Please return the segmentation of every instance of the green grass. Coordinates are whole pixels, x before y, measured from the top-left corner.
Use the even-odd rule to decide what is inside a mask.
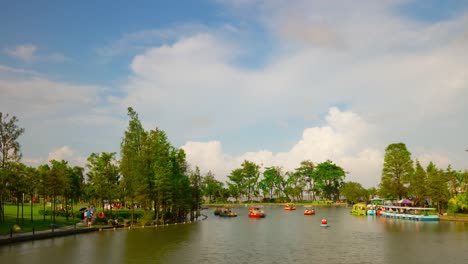
[[[23,215],[22,213],[21,204],[19,210],[19,219],[17,219],[17,208],[16,204],[10,204],[8,203],[4,204],[5,216],[5,222],[0,222],[0,235],[10,234],[10,229],[14,228],[14,225],[19,225],[21,229],[17,231],[14,231],[15,233],[30,232],[34,229],[37,231],[51,229],[51,225],[53,222],[52,215],[47,215],[44,222],[44,216],[38,213],[43,209],[43,204],[33,204],[32,211],[33,209],[32,220],[31,219],[31,204],[24,204],[23,211]],[[81,220],[81,219],[69,217],[67,222],[66,217],[62,216],[55,216],[55,223],[56,227],[61,227],[73,225]],[[75,212],[82,206],[78,205],[73,207]],[[46,206],[46,210],[51,208]]]

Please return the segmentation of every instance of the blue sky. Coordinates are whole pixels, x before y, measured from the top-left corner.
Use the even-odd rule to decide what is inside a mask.
[[[458,169],[468,168],[466,153],[468,128],[464,118],[468,112],[467,55],[468,1],[420,1],[402,0],[380,1],[260,1],[189,0],[181,1],[6,1],[0,11],[0,110],[17,116],[26,132],[21,139],[24,160],[34,166],[52,158],[65,159],[73,164],[84,165],[87,156],[94,152],[109,151],[118,152],[120,141],[127,123],[125,107],[133,105],[147,129],[158,127],[166,131],[173,144],[186,150],[189,162],[205,171],[212,170],[221,180],[245,158],[267,165],[276,165],[291,170],[306,158],[318,162],[331,158],[350,172],[349,179],[371,186],[379,180],[385,146],[394,142],[405,142],[415,158],[427,163],[430,159],[443,168],[449,164]]]

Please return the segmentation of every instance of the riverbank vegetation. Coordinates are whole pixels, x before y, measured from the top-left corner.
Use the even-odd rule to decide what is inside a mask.
[[[18,210],[31,205],[30,220],[39,221],[41,217],[35,217],[36,203],[41,204],[43,212],[50,205],[50,221],[55,224],[63,217],[66,223],[72,219],[80,204],[94,205],[111,217],[117,205],[131,212],[123,218],[133,223],[138,218],[150,224],[176,223],[196,219],[200,214],[201,204],[250,203],[254,202],[273,203],[295,202],[309,204],[325,201],[354,203],[360,201],[366,202],[371,198],[377,196],[392,200],[410,198],[417,206],[437,206],[439,212],[468,213],[468,171],[458,171],[451,168],[441,169],[431,162],[425,169],[418,160],[411,159],[411,154],[403,143],[391,144],[386,148],[382,172],[379,186],[366,189],[360,183],[345,181],[347,171],[331,160],[318,163],[304,159],[293,171],[286,171],[281,166],[265,167],[247,159],[227,175],[227,182],[222,182],[211,172],[202,175],[196,164],[187,164],[184,150],[173,147],[163,129],[155,128],[147,131],[142,126],[137,114],[132,108],[128,108],[129,122],[120,143],[120,154],[104,152],[90,154],[85,167],[71,166],[64,160],[54,160],[36,167],[28,166],[21,162],[21,150],[18,138],[26,131],[18,126],[18,118],[0,114],[0,225],[10,225],[5,208],[6,203],[14,204]],[[24,224],[24,215],[17,213],[14,222]],[[143,216],[137,218],[134,211],[143,210]],[[44,214],[41,221],[47,222]]]

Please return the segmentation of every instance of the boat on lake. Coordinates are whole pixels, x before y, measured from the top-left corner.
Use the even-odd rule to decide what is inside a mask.
[[[229,207],[217,207],[214,212],[214,213],[216,216],[225,217],[237,217],[237,213],[233,212]]]
[[[315,215],[315,209],[307,209],[304,211],[304,215]]]
[[[353,205],[352,210],[352,215],[361,216],[366,216],[367,214],[367,205],[364,203],[357,203]]]
[[[266,215],[264,211],[258,206],[250,206],[248,215],[250,218],[264,218]]]
[[[433,212],[437,209],[433,208],[419,207],[401,206],[397,206],[383,205],[380,214],[381,217],[394,218],[410,220],[419,221],[439,221],[439,215]]]
[[[284,210],[296,210],[296,208],[294,204],[295,203],[286,203],[284,206]]]
[[[366,215],[371,216],[375,216],[377,214],[376,207],[376,206],[372,204],[368,204],[367,207]]]

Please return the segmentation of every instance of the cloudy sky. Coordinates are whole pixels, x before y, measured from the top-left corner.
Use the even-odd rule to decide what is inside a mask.
[[[433,160],[441,169],[449,165],[458,170],[468,169],[468,78],[468,1],[407,0],[357,1],[300,0],[294,1],[269,0],[129,1],[17,1],[3,2],[0,12],[0,111],[17,116],[26,131],[20,139],[25,164],[38,165],[53,159],[66,159],[70,164],[83,166],[92,152],[117,152],[127,123],[126,107],[133,106],[146,129],[160,128],[165,131],[174,146],[183,148],[192,167],[198,165],[205,174],[209,169],[222,181],[246,159],[267,166],[276,165],[292,171],[304,159],[320,162],[330,159],[348,171],[347,180],[360,182],[366,187],[376,186],[380,180],[385,146],[404,141],[414,158],[425,164]]]

